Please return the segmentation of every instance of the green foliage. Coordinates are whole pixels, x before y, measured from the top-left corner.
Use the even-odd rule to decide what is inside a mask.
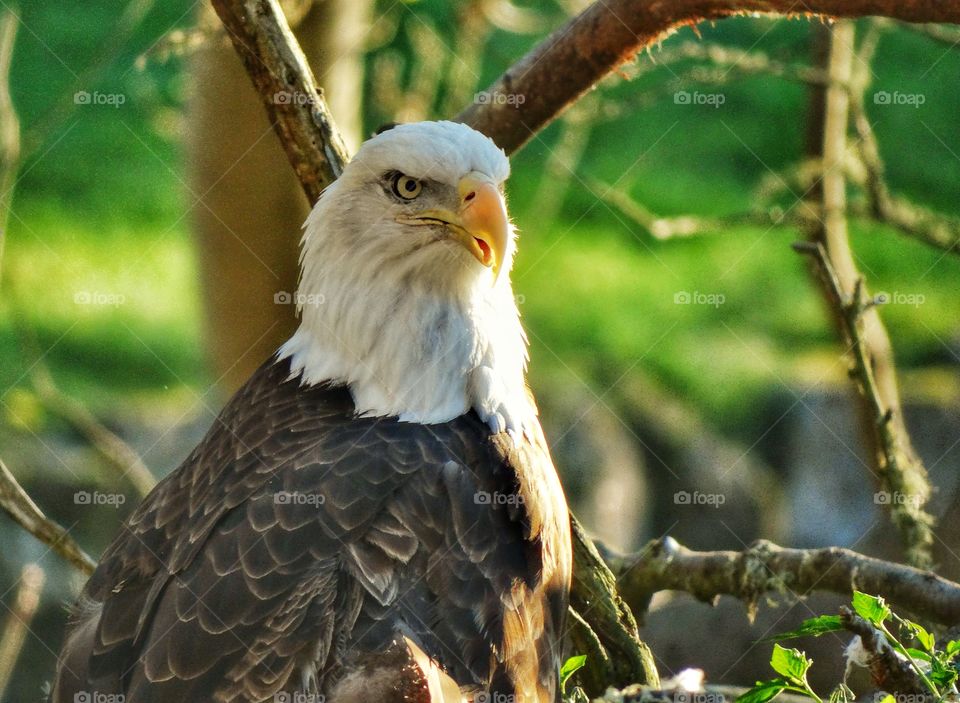
[[[577,655],[568,658],[561,667],[560,672],[560,679],[561,693],[566,693],[566,685],[571,676],[577,671],[585,666],[587,657],[586,655]]]
[[[778,640],[783,640],[806,636],[819,636],[826,633],[844,629],[840,615],[823,615],[803,621],[799,627],[791,631],[765,638],[765,641]]]
[[[903,618],[892,611],[883,598],[854,590],[850,604],[854,612],[883,634],[890,646],[910,663],[919,680],[936,700],[942,700],[942,691],[948,691],[957,682],[960,650],[960,641],[949,641],[943,649],[936,649],[936,638],[922,625]],[[769,680],[757,682],[755,686],[738,698],[738,703],[766,703],[785,691],[801,694],[819,703],[824,703],[823,699],[811,688],[807,680],[807,674],[813,663],[801,650],[786,648],[775,642],[770,663],[771,667],[779,676]],[[844,629],[842,615],[824,615],[805,620],[795,629],[766,639],[783,640],[806,636],[815,637]],[[831,690],[828,703],[849,703],[857,698],[844,681]],[[888,627],[888,623],[897,623],[905,641],[917,643],[920,648],[906,646]],[[888,696],[880,703],[892,703],[892,696]]]

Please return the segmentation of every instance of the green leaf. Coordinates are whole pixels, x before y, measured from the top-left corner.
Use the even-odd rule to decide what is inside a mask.
[[[929,654],[921,650],[916,649],[907,647],[908,648],[904,648],[907,654],[915,659],[923,661],[929,663],[933,661],[933,657]]]
[[[765,638],[761,641],[783,640],[805,636],[819,636],[826,633],[844,629],[839,615],[824,615],[803,621],[798,628],[784,633]]]
[[[890,615],[890,610],[883,598],[874,596],[858,591],[854,591],[852,601],[853,608],[860,616],[878,628]]]
[[[945,652],[948,656],[952,657],[957,654],[960,650],[960,640],[952,640],[946,644]]]
[[[773,680],[762,682],[757,682],[755,686],[738,697],[735,703],[766,703],[770,701],[780,694],[787,686],[788,682],[782,679],[773,679]]]
[[[807,659],[803,653],[796,649],[787,649],[775,643],[770,663],[771,667],[779,674],[785,677],[786,679],[800,683],[804,681],[806,673],[813,661]]]
[[[585,666],[587,655],[577,655],[567,659],[561,667],[560,672],[560,677],[561,693],[565,692],[566,683],[573,674],[580,669]]]
[[[926,652],[932,653],[935,646],[935,638],[922,626],[909,620],[903,620],[904,624],[908,627],[910,631]]]
[[[945,666],[934,658],[930,660],[931,670],[928,674],[929,679],[937,686],[941,688],[948,688],[957,680],[958,674],[957,670],[950,666]]]

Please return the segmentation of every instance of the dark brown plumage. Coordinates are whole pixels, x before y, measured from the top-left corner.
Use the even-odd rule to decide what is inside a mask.
[[[464,688],[467,701],[480,691],[515,696],[515,702],[545,703],[556,699],[559,652],[570,573],[570,551],[566,509],[543,438],[513,443],[506,434],[494,435],[472,411],[450,422],[423,426],[387,418],[355,418],[350,392],[344,387],[301,386],[286,360],[269,362],[231,399],[201,445],[145,499],[104,554],[84,593],[64,648],[53,702],[72,703],[78,691],[125,695],[126,703],[297,700],[296,695],[325,696],[327,701],[451,700],[439,692],[452,681]]]

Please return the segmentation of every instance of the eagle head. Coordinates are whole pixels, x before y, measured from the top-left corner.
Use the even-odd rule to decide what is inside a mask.
[[[444,422],[473,409],[496,431],[522,431],[533,411],[524,383],[526,344],[509,278],[515,247],[515,230],[508,217],[503,187],[510,171],[507,157],[490,139],[465,125],[452,122],[424,122],[398,125],[365,142],[337,180],[326,189],[307,220],[301,249],[301,281],[297,296],[301,327],[281,350],[304,383],[344,383],[350,387],[359,414],[397,416],[406,421],[429,423]]]

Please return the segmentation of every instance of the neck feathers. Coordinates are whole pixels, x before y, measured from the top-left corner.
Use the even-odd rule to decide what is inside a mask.
[[[396,258],[383,251],[347,251],[339,238],[324,235],[338,224],[321,215],[319,206],[307,221],[303,255],[303,274],[297,298],[302,324],[280,351],[279,358],[289,358],[293,375],[301,375],[303,384],[342,383],[350,387],[359,415],[396,416],[405,421],[429,424],[445,422],[474,409],[495,432],[521,433],[530,428],[535,412],[523,381],[527,356],[526,341],[506,271],[494,285],[490,277],[459,274],[463,262],[455,259],[459,252],[431,246],[429,252]]]

